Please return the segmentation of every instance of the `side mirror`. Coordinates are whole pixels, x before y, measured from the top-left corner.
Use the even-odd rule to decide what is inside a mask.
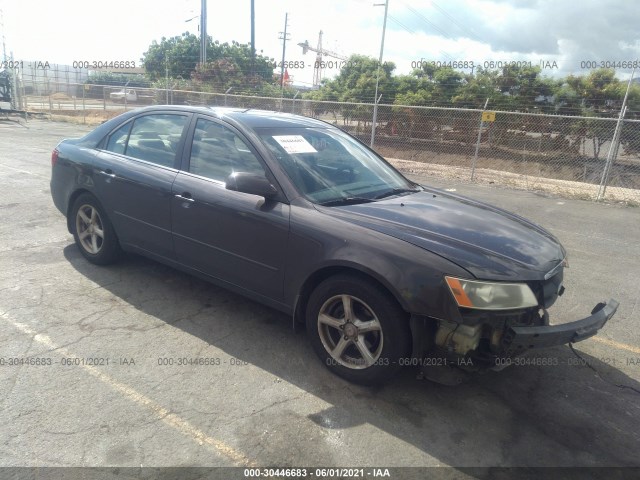
[[[267,198],[271,198],[277,195],[278,191],[269,181],[264,175],[245,172],[234,172],[226,178],[226,189],[261,196]]]

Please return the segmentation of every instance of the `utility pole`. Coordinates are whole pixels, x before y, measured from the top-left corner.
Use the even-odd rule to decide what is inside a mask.
[[[15,68],[10,69],[12,74],[11,93],[11,100],[10,104],[12,109],[17,110],[19,107],[19,100],[18,96],[19,94],[17,78],[17,69]],[[10,61],[13,65],[14,61],[13,51],[10,51]]]
[[[285,58],[286,48],[286,43],[289,39],[290,34],[287,33],[288,21],[288,13],[285,14],[285,19],[284,32],[279,32],[280,36],[279,39],[283,40],[282,60],[281,63],[281,97],[283,97],[284,85]]]
[[[376,84],[374,100],[374,109],[372,123],[371,139],[370,144],[371,148],[375,147],[374,146],[377,117],[378,101],[379,103],[378,93],[380,70],[382,62],[383,57],[386,28],[388,9],[389,0],[385,0],[385,7],[381,45],[376,77]],[[373,6],[382,6],[382,4],[376,4]]]
[[[251,0],[251,76],[253,77],[255,73],[255,56],[256,52],[255,45],[255,0]]]
[[[207,7],[206,0],[201,0],[200,30],[201,39],[200,52],[200,62],[203,67],[207,60],[207,55],[206,51],[207,45]]]
[[[3,61],[7,61],[6,47],[5,38],[5,31],[3,14],[3,10],[1,8],[0,10],[0,27],[2,30],[2,51],[3,55],[2,59]]]

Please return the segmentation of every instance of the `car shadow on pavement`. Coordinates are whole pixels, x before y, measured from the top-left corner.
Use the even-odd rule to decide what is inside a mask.
[[[329,436],[354,427],[370,425],[406,443],[416,465],[452,465],[477,478],[496,478],[490,470],[470,471],[463,467],[583,466],[640,466],[640,384],[617,368],[630,360],[617,354],[615,367],[610,359],[599,359],[580,353],[592,368],[586,365],[566,346],[540,351],[530,358],[548,359],[475,376],[465,384],[449,387],[417,379],[415,369],[407,368],[390,384],[375,388],[353,385],[331,374],[316,357],[304,334],[293,331],[290,317],[189,275],[138,256],[128,255],[117,264],[109,267],[97,267],[87,262],[72,244],[63,249],[65,257],[78,272],[138,310],[198,338],[231,356],[254,366],[319,398],[330,406],[300,419],[290,410],[286,421],[317,426]],[[301,427],[273,437],[269,443],[246,447],[259,464],[278,464],[278,459],[290,463],[292,458],[284,456],[296,445],[298,464],[333,464],[330,449],[321,445]],[[272,408],[257,416],[248,417],[237,428],[249,438],[251,432],[269,427],[276,431],[283,425],[282,409]],[[338,448],[366,449],[367,440],[361,445],[342,446]],[[314,452],[305,457],[308,448]]]

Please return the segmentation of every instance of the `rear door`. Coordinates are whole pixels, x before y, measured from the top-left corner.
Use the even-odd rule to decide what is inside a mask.
[[[172,215],[172,227],[177,258],[183,264],[219,279],[275,300],[281,299],[283,295],[284,262],[289,230],[289,205],[275,200],[267,200],[259,196],[226,190],[224,181],[232,172],[249,172],[270,175],[258,153],[238,131],[227,125],[207,117],[198,117],[192,127],[185,147],[186,165],[178,174],[173,184]]]
[[[123,245],[138,248],[165,258],[175,259],[171,231],[171,215],[172,184],[176,177],[190,115],[172,112],[154,113],[137,116],[110,134],[99,154],[99,169],[95,178],[96,189]]]

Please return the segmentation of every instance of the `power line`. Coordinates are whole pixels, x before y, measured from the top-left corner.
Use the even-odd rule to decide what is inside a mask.
[[[394,17],[390,15],[388,15],[388,16],[391,21],[399,26],[409,33],[413,35],[417,34],[416,33],[415,31],[411,29]],[[438,51],[445,57],[452,61],[455,59],[448,54],[448,53],[441,50]]]
[[[480,43],[485,43],[474,33],[473,29],[461,24],[456,20],[442,8],[434,1],[432,1],[431,4],[434,7],[439,11],[453,23],[466,33],[469,32],[471,37]]]
[[[413,15],[417,17],[425,23],[429,25],[443,36],[450,40],[453,40],[446,32],[437,27],[434,23],[430,21],[423,15],[405,2],[401,2]],[[439,49],[439,53],[450,60],[455,60],[449,53]],[[415,33],[409,29],[398,21],[394,20],[404,28],[411,33]]]
[[[402,23],[397,19],[391,15],[388,15],[388,18],[391,20],[396,24],[411,34],[415,34],[416,32],[413,30],[412,30]]]
[[[416,16],[424,22],[429,25],[443,36],[449,39],[452,39],[445,31],[441,29],[419,12],[405,2],[402,2],[407,8],[410,11]]]

